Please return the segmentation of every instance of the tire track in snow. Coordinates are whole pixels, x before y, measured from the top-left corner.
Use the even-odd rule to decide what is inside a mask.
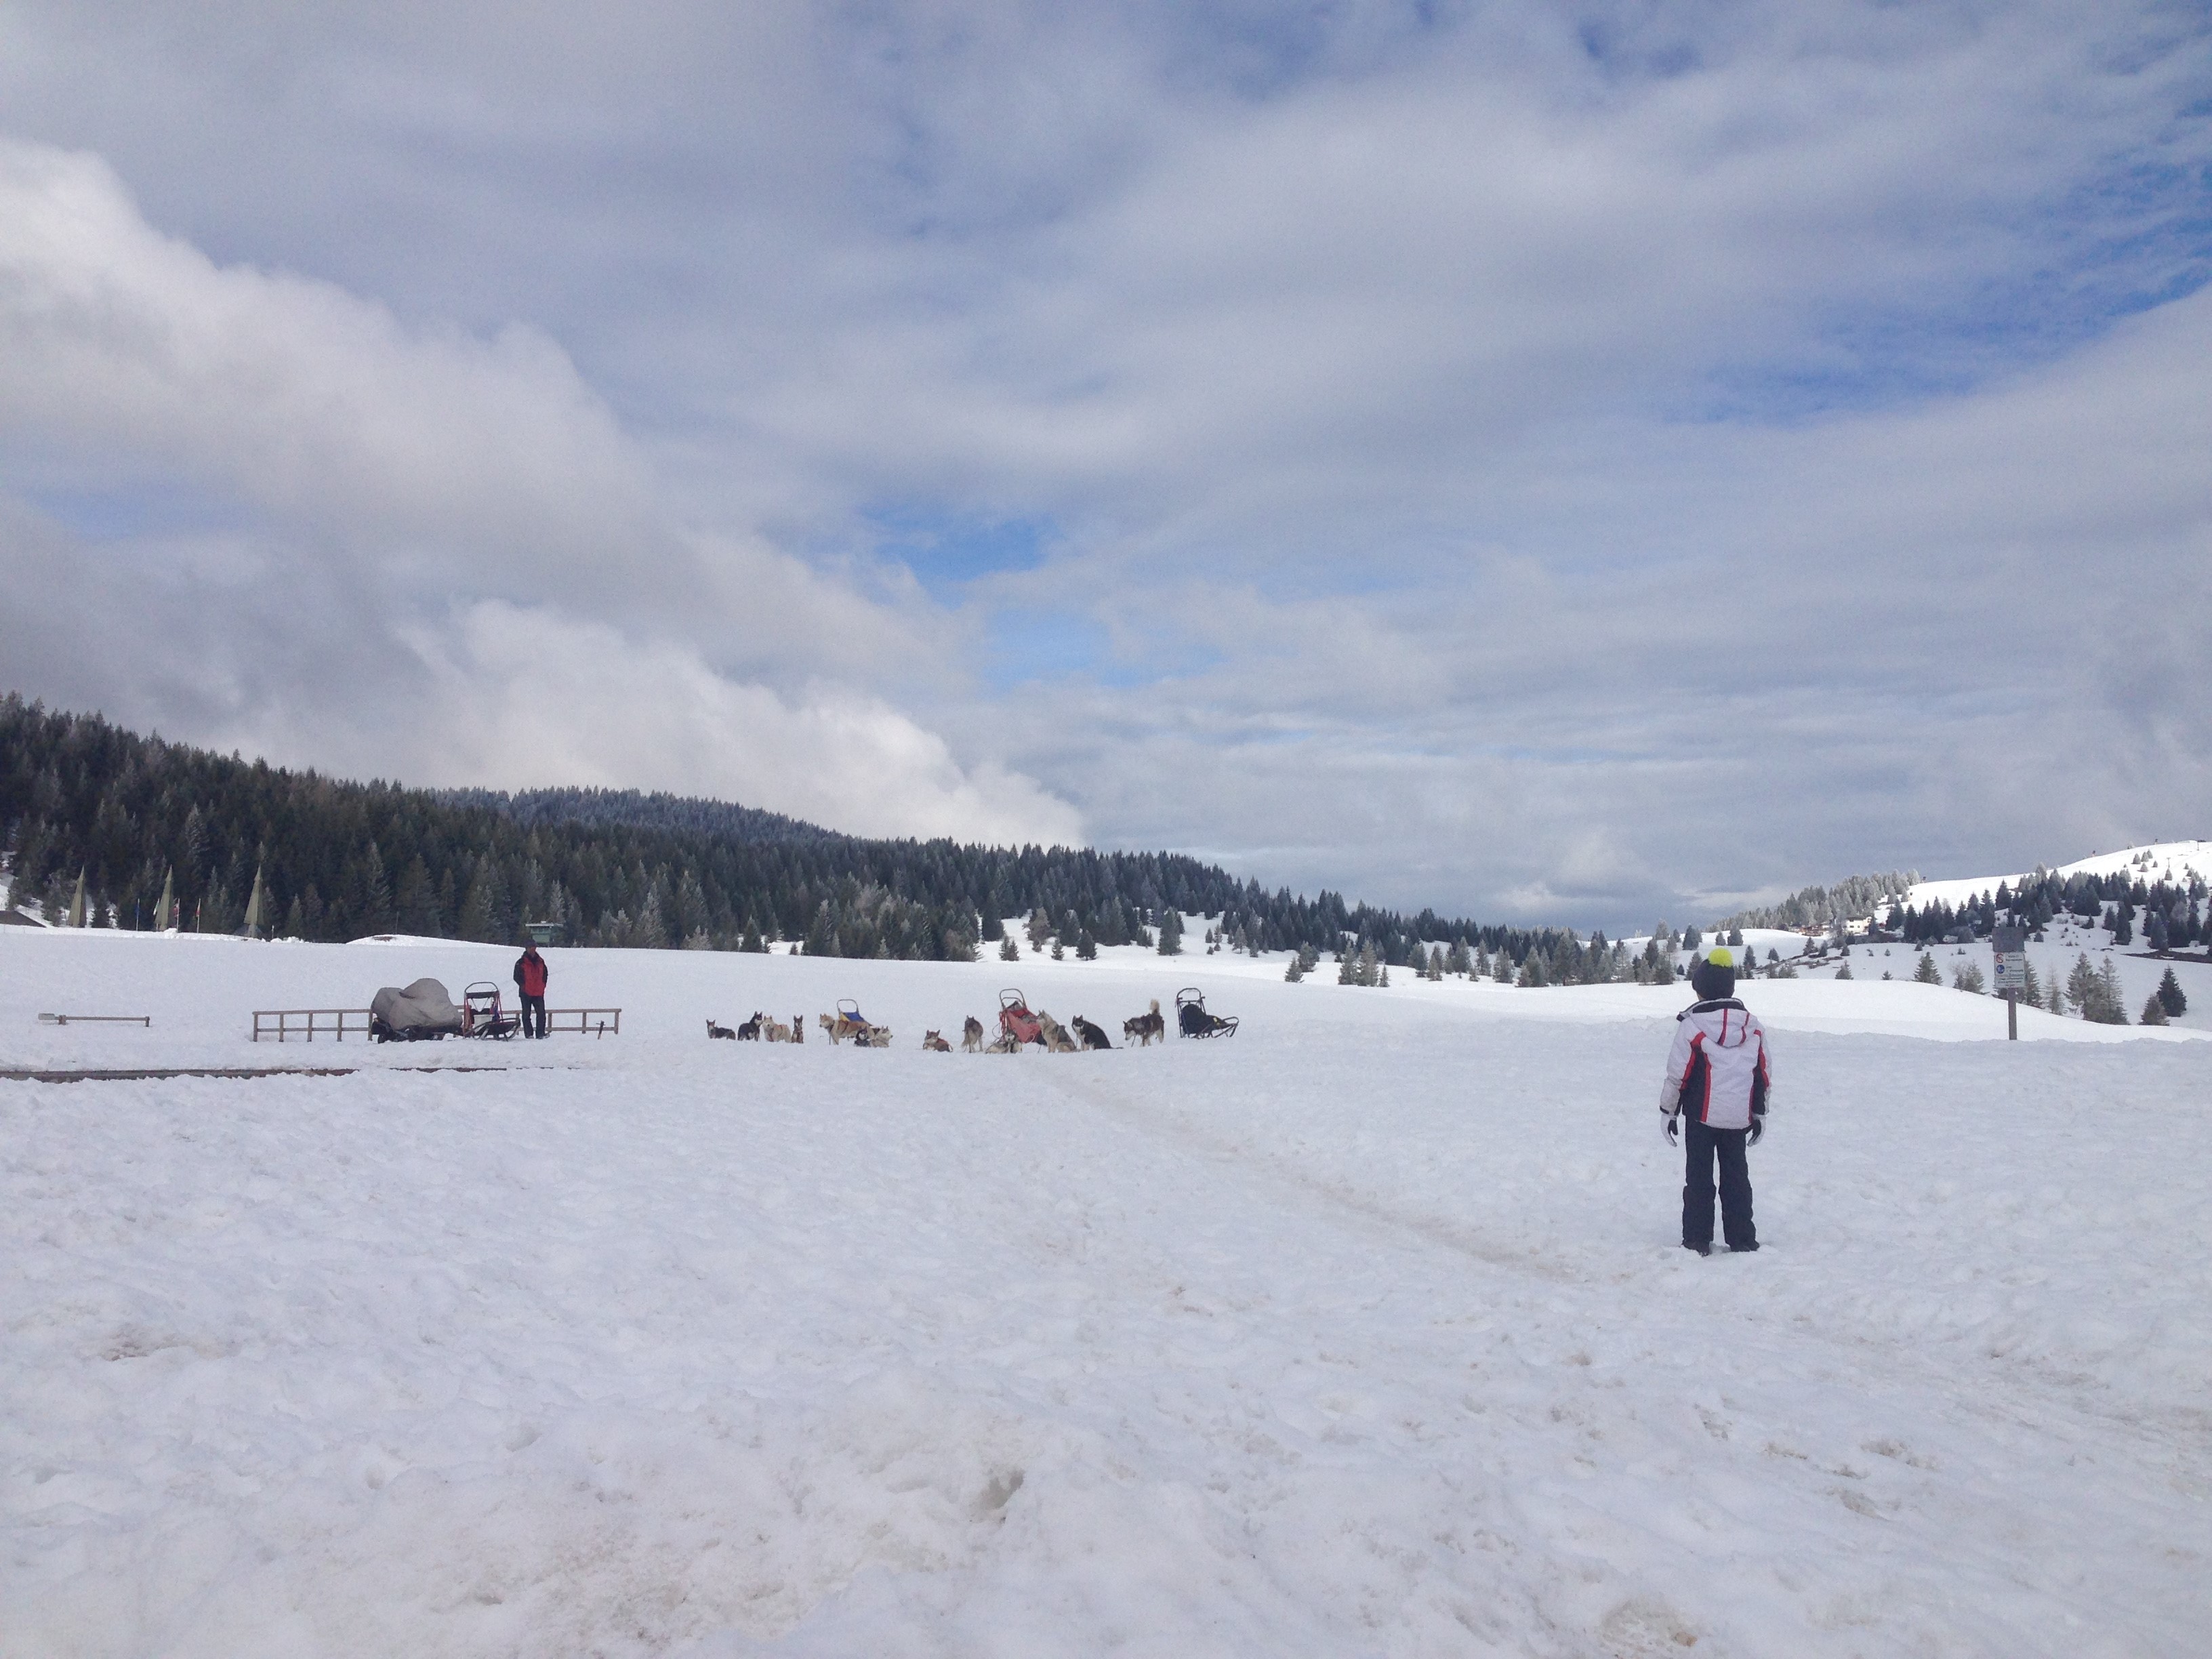
[[[1192,1155],[1204,1157],[1326,1205],[1362,1223],[1412,1237],[1502,1269],[1529,1274],[1557,1285],[1579,1282],[1577,1275],[1553,1259],[1490,1239],[1472,1229],[1436,1217],[1392,1206],[1376,1195],[1317,1176],[1290,1160],[1217,1136],[1150,1109],[1088,1079],[1056,1071],[1048,1079],[1055,1088],[1107,1116]]]

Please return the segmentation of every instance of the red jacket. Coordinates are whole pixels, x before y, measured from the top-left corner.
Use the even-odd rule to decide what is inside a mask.
[[[533,951],[527,951],[518,959],[514,970],[514,978],[522,995],[528,997],[541,997],[544,996],[550,972],[547,963]]]

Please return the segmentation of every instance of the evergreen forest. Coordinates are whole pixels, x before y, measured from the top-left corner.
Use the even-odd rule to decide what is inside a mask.
[[[90,926],[238,932],[258,874],[269,932],[331,942],[386,932],[510,943],[527,921],[557,922],[571,945],[761,951],[796,945],[809,955],[969,959],[1012,917],[1073,949],[1153,941],[1167,911],[1217,918],[1207,942],[1249,952],[1367,952],[1375,962],[1426,968],[1428,940],[1510,960],[1573,961],[1584,951],[1565,930],[1523,930],[1355,905],[1326,889],[1313,898],[1273,891],[1182,854],[855,837],[729,803],[617,790],[436,791],[327,778],[134,733],[94,715],[54,711],[12,693],[0,698],[0,838],[17,900],[38,901],[49,918],[65,914],[82,879]]]

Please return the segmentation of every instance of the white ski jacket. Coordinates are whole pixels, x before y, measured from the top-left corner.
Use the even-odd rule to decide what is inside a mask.
[[[1661,1110],[1670,1118],[1683,1111],[1714,1128],[1744,1129],[1769,1109],[1771,1073],[1763,1029],[1741,1002],[1732,998],[1698,1002],[1680,1014],[1662,1091]]]

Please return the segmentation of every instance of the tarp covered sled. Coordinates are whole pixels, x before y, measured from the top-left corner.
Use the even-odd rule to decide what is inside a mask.
[[[371,1003],[370,1036],[375,1041],[413,1041],[440,1038],[463,1031],[464,1016],[441,981],[426,976],[403,988],[387,987],[379,991]]]

